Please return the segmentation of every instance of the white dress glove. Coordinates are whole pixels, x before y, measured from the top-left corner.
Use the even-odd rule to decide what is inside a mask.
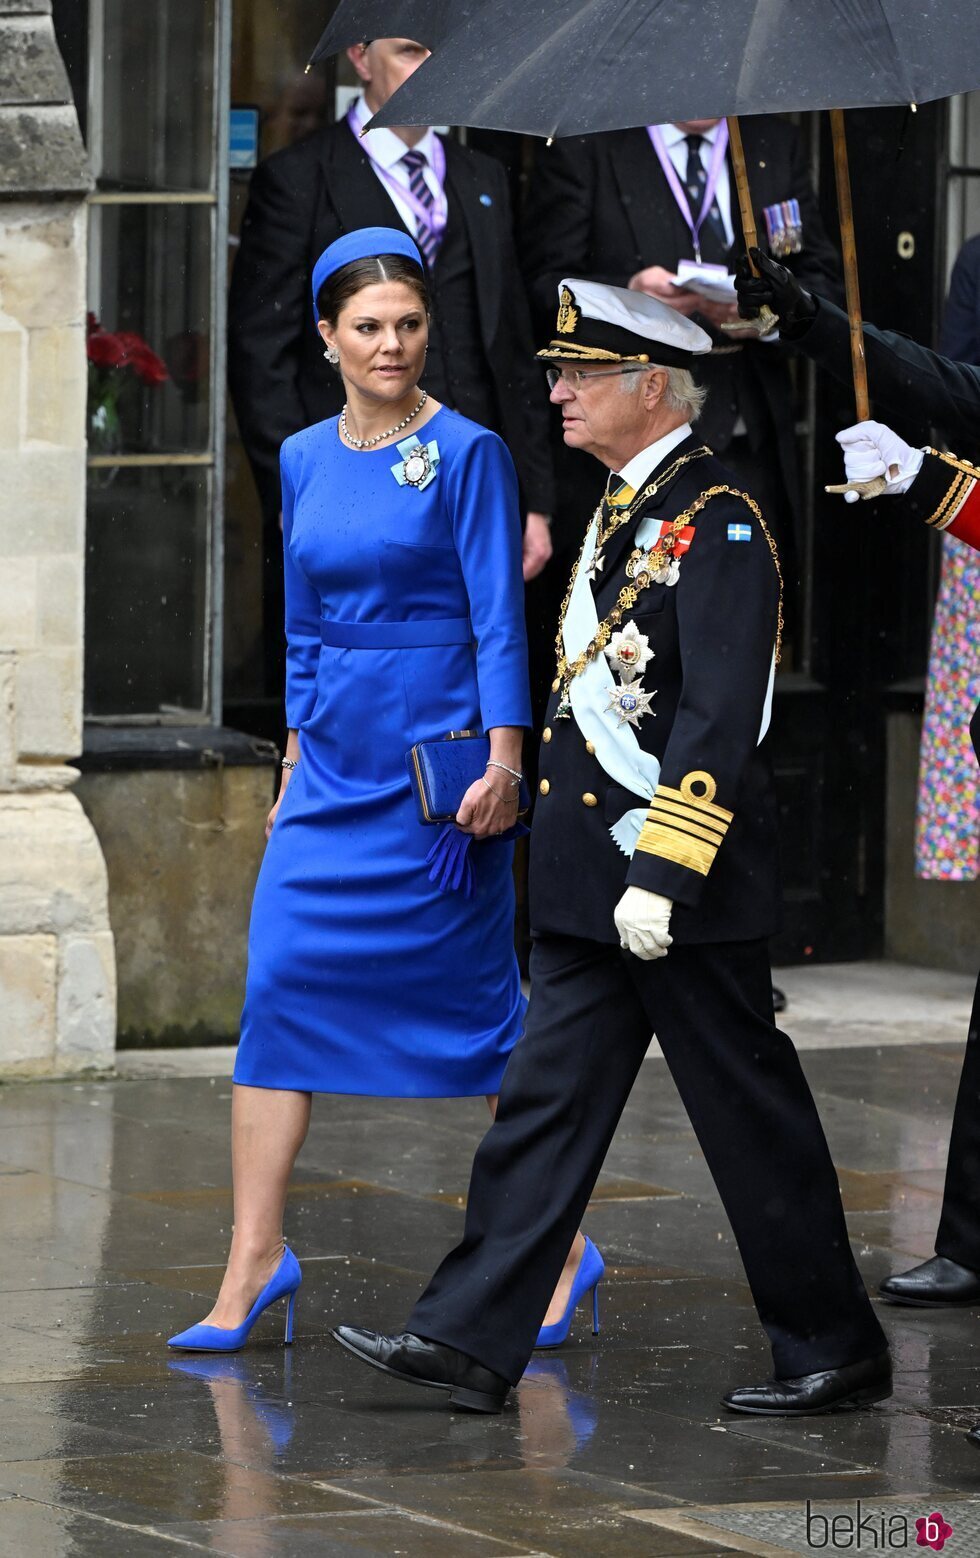
[[[665,957],[673,941],[668,931],[673,900],[635,886],[628,886],[613,915],[622,946],[644,961]]]
[[[836,437],[843,450],[847,483],[864,484],[883,477],[885,485],[877,490],[887,495],[898,495],[906,492],[919,472],[924,458],[924,451],[912,448],[887,426],[876,421],[865,421],[839,432]],[[854,503],[861,494],[856,490],[843,490],[845,501]]]

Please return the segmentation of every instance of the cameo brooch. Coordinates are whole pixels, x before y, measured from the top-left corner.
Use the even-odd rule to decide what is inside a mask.
[[[396,445],[401,459],[390,468],[399,486],[410,486],[418,490],[424,490],[435,478],[440,456],[436,441],[422,442],[417,435],[412,435]]]

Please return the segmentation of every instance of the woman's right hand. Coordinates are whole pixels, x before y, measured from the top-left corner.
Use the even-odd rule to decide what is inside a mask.
[[[265,835],[267,841],[270,837],[281,805],[290,781],[292,770],[283,769],[282,774],[280,790],[276,801],[268,815],[265,828]]]

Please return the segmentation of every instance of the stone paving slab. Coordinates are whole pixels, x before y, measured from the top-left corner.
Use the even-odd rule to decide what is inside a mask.
[[[721,1206],[663,1062],[652,1058],[643,1068],[588,1214],[588,1228],[607,1256],[598,1339],[582,1319],[559,1354],[538,1356],[500,1417],[454,1416],[435,1398],[357,1368],[326,1334],[338,1320],[398,1327],[425,1278],[459,1232],[471,1156],[487,1124],[483,1102],[320,1098],[289,1196],[288,1232],[305,1266],[294,1348],[282,1348],[281,1317],[270,1312],[240,1355],[173,1357],[164,1338],[203,1313],[219,1283],[231,1218],[227,1133],[231,1091],[224,1078],[171,1076],[0,1087],[0,1556],[115,1557],[199,1551],[249,1558],[350,1554],[360,1558],[483,1558],[687,1558],[734,1552],[797,1553],[806,1506],[845,1516],[857,1499],[896,1514],[942,1510],[954,1527],[949,1554],[979,1552],[980,1457],[962,1431],[980,1418],[980,1311],[933,1313],[880,1308],[893,1344],[897,1384],[892,1400],[860,1413],[800,1422],[729,1417],[718,1403],[724,1389],[768,1370],[768,1355]],[[930,1246],[941,1198],[945,1141],[958,1075],[959,1049],[949,1040],[928,1044],[832,1045],[806,1052],[805,1063],[834,1150],[858,1262],[871,1284]]]

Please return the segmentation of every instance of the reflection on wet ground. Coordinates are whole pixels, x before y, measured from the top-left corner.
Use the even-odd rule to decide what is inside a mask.
[[[231,1216],[227,1132],[230,1086],[221,1079],[10,1086],[0,1097],[0,1555],[158,1555],[186,1548],[248,1558],[340,1554],[466,1558],[471,1555],[648,1555],[805,1551],[805,1503],[833,1513],[913,1495],[966,1530],[980,1496],[980,1457],[960,1432],[980,1416],[980,1312],[925,1313],[881,1307],[896,1350],[897,1391],[889,1404],[850,1416],[794,1422],[723,1417],[720,1391],[768,1372],[768,1359],[726,1221],[662,1061],[646,1063],[586,1223],[608,1260],[602,1334],[595,1341],[583,1319],[560,1354],[539,1355],[500,1418],[450,1415],[438,1396],[397,1386],[352,1365],[326,1336],[337,1319],[397,1329],[424,1279],[458,1232],[471,1155],[486,1123],[483,1102],[320,1099],[289,1204],[288,1235],[305,1267],[293,1350],[282,1349],[279,1315],[264,1318],[244,1353],[224,1357],[168,1355],[163,1338],[200,1317],[216,1289]],[[813,1052],[803,1056],[830,1135],[860,1264],[869,1283],[931,1252],[960,1054],[950,1046]],[[778,1542],[745,1534],[757,1506],[760,1533],[775,1509],[782,1521]]]

